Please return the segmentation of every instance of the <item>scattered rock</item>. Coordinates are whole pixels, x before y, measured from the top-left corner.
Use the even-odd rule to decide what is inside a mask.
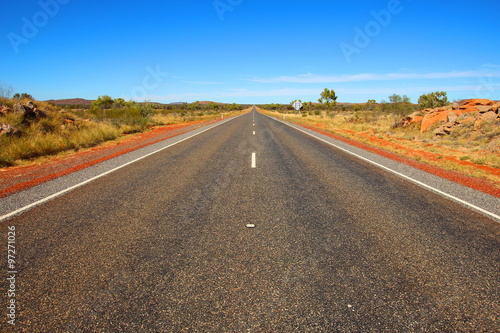
[[[498,112],[500,108],[500,102],[497,102],[497,103],[491,106],[492,110],[493,111],[498,113]]]
[[[441,136],[448,135],[452,132],[454,128],[457,128],[463,125],[462,122],[457,122],[449,122],[441,125],[437,127],[434,131],[435,134]],[[476,118],[473,118],[473,122],[475,119]]]
[[[28,105],[23,105],[19,103],[14,104],[14,113],[18,114],[22,114],[24,117],[23,121],[28,121],[33,119],[44,118],[47,116],[44,112],[40,110],[31,102],[29,102]]]
[[[444,126],[442,125],[438,127],[434,130],[434,134],[441,136],[443,136],[448,134],[450,133],[446,131]]]
[[[464,105],[471,106],[476,106],[480,105],[485,106],[492,105],[495,103],[491,100],[487,99],[473,99],[469,100],[466,100],[464,104]]]
[[[460,104],[456,102],[452,104],[452,110],[458,110],[460,108]]]
[[[433,125],[438,123],[440,122],[444,122],[448,121],[448,117],[447,116],[448,112],[435,112],[425,115],[423,118],[421,126],[421,132],[423,133],[429,130]]]
[[[32,108],[28,106],[23,106],[25,109],[24,117],[23,122],[28,122],[32,120],[36,120],[42,118],[46,118],[47,116],[44,112],[36,108]]]
[[[493,110],[492,106],[485,106],[479,105],[481,106],[476,106],[477,110],[481,113],[485,113]]]
[[[479,118],[475,120],[474,126],[474,130],[476,131],[481,129],[482,125],[482,120]]]
[[[401,121],[401,125],[402,127],[406,127],[412,124],[421,122],[423,118],[423,117],[421,114],[421,112],[415,112],[406,117]]]
[[[12,109],[4,105],[1,105],[0,108],[0,116],[6,116],[8,113],[12,112]]]
[[[484,113],[482,113],[480,119],[483,121],[494,121],[498,116],[498,114],[492,111]]]
[[[0,127],[0,135],[19,136],[17,137],[21,136],[21,132],[15,127],[9,124],[2,123]]]
[[[447,121],[450,123],[455,123],[457,121],[458,117],[458,115],[454,112],[449,112],[447,115]]]
[[[469,116],[460,121],[460,124],[464,124],[476,122],[474,121],[477,119],[471,116]]]
[[[25,113],[25,109],[23,105],[19,103],[16,103],[13,108],[14,113],[17,114],[23,114]]]

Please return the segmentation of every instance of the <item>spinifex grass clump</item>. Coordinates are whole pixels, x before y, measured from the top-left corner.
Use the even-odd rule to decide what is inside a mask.
[[[16,165],[16,161],[25,160],[47,155],[52,155],[71,149],[76,150],[94,146],[104,141],[117,138],[123,131],[121,127],[107,122],[98,122],[87,119],[83,119],[70,112],[51,111],[51,107],[44,103],[36,103],[39,109],[45,106],[48,106],[43,112],[44,116],[39,118],[27,119],[24,115],[20,114],[9,113],[4,116],[0,116],[0,124],[8,124],[16,128],[20,132],[16,135],[12,135],[6,134],[0,135],[0,167]]]
[[[144,131],[152,122],[149,116],[147,106],[138,104],[133,102],[115,106],[115,108],[105,109],[100,109],[96,106],[83,112],[74,112],[63,110],[49,103],[20,100],[11,100],[3,98],[3,102],[8,111],[0,115],[0,124],[7,124],[17,129],[16,135],[5,133],[0,136],[0,167],[13,166],[20,160],[25,160],[47,155],[52,155],[69,150],[78,150],[84,148],[92,147],[105,141],[112,140],[124,134]],[[15,104],[28,105],[29,101],[39,111],[38,115],[28,117],[26,113],[15,112]]]

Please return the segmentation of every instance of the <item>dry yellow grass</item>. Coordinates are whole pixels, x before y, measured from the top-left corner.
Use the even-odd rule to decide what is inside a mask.
[[[165,114],[159,113],[154,115],[150,118],[152,118],[153,124],[158,126],[167,125],[178,124],[193,121],[208,121],[217,119],[221,118],[221,113],[194,113],[189,115],[183,116],[179,114],[175,113],[169,113]],[[223,112],[224,119],[230,117],[244,113],[249,112],[250,109],[246,109],[239,111]]]

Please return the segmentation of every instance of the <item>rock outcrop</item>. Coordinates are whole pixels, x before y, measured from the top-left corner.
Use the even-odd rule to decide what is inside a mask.
[[[16,103],[13,108],[14,113],[23,115],[23,122],[29,122],[29,121],[47,117],[48,116],[44,112],[40,110],[31,102],[30,101],[27,105],[23,105],[19,103]]]
[[[0,135],[19,136],[21,136],[21,132],[15,127],[9,124],[6,124],[4,123],[0,125]]]
[[[437,135],[445,135],[450,134],[453,128],[462,122],[458,119],[463,119],[462,115],[467,113],[476,114],[472,117],[476,122],[476,127],[480,127],[480,123],[484,121],[493,121],[499,117],[499,113],[500,103],[485,99],[472,99],[470,100],[466,100],[461,103],[454,103],[447,107],[443,107],[432,109],[426,109],[421,112],[414,113],[404,118],[402,122],[403,127],[407,126],[411,124],[421,122],[420,129],[422,133],[426,132],[436,124],[441,124],[433,131]],[[421,116],[422,112],[425,116]]]

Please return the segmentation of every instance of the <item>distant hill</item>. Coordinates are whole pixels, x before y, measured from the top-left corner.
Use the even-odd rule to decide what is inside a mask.
[[[58,105],[86,105],[90,106],[92,102],[92,100],[88,100],[80,98],[75,98],[71,99],[47,100],[46,102]]]
[[[90,106],[92,102],[92,100],[88,100],[80,98],[75,98],[71,99],[61,99],[55,100],[53,99],[45,101],[46,102],[51,103],[57,105],[75,105]],[[182,105],[186,102],[176,102],[167,104],[155,102],[151,102],[152,104],[159,105]],[[200,101],[199,103],[202,105],[207,105],[211,103],[214,103],[219,105],[223,105],[226,103],[222,103],[207,101]],[[142,104],[144,103],[140,103],[138,104]]]
[[[199,103],[202,105],[207,105],[213,103],[217,104],[218,105],[223,105],[226,103],[222,103],[210,101],[200,101]]]

